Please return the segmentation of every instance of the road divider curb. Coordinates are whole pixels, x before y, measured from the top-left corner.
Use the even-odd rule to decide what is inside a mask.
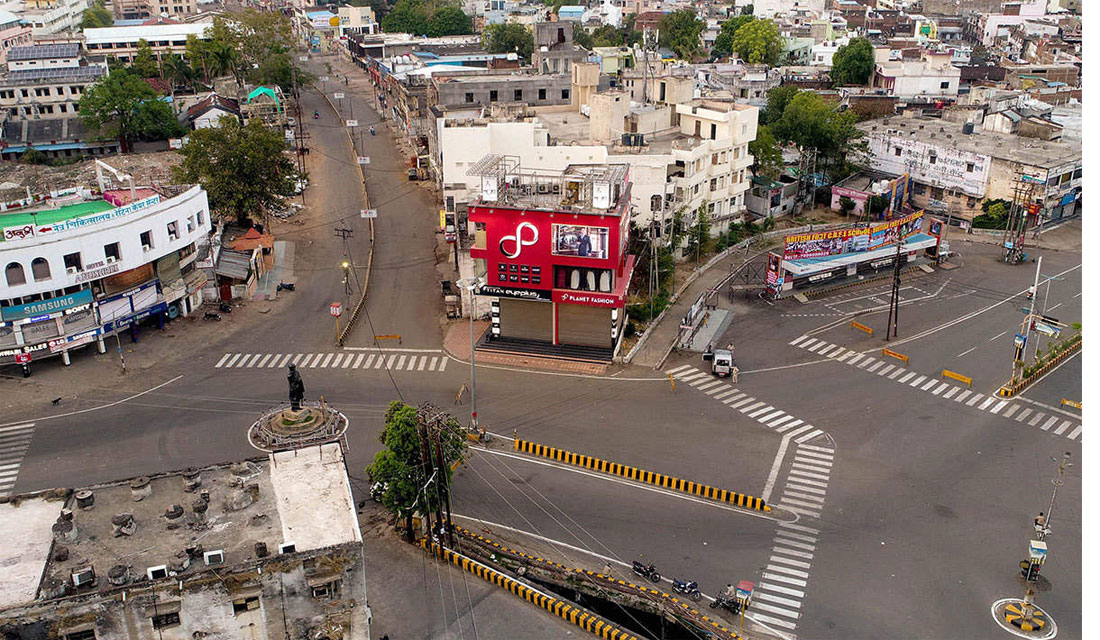
[[[1074,355],[1081,350],[1083,342],[1079,333],[1074,342],[1062,351],[1054,358],[1045,364],[1029,376],[1016,383],[1009,382],[1005,384],[997,391],[997,395],[1003,397],[1013,397],[1035,382],[1065,360]]]
[[[444,547],[434,542],[428,543],[427,539],[421,539],[421,546],[438,557],[510,592],[601,638],[616,640],[639,640],[638,636],[625,631],[601,618],[563,600],[547,595],[479,562]]]
[[[972,378],[946,369],[943,369],[941,373],[941,379],[945,378],[950,378],[966,384],[968,388],[972,388]]]
[[[514,438],[515,450],[532,455],[551,459],[568,464],[599,472],[622,477],[627,479],[757,511],[768,512],[772,510],[763,499],[678,478],[617,463],[587,455],[570,452],[540,444]]]
[[[905,355],[895,351],[885,348],[884,347],[881,351],[883,357],[892,357],[899,360],[904,362],[908,367],[909,361],[909,357]]]
[[[857,329],[866,333],[870,336],[874,335],[873,334],[873,329],[861,323],[854,321],[850,322],[850,327]]]

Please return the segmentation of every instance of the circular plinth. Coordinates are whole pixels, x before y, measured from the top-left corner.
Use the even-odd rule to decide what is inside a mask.
[[[1018,598],[1006,598],[995,602],[991,608],[991,612],[995,621],[1005,630],[1019,637],[1041,640],[1049,640],[1057,636],[1057,626],[1047,613],[1035,605],[1030,616],[1024,617],[1024,602]]]
[[[255,448],[268,453],[275,451],[289,450],[334,441],[343,436],[347,429],[348,419],[340,412],[319,403],[303,403],[301,410],[293,411],[288,404],[269,411],[252,424],[248,431],[249,442]]]

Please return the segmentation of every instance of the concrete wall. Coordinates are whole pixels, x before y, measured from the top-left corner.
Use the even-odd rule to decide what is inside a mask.
[[[908,171],[916,182],[958,190],[975,197],[986,197],[986,190],[991,174],[991,156],[959,150],[936,141],[931,129],[924,140],[872,132],[867,137],[874,168],[899,175]],[[933,153],[936,157],[935,164],[930,163],[930,157]]]
[[[532,106],[571,104],[571,77],[567,75],[541,75],[524,77],[510,76],[494,77],[490,76],[482,77],[475,81],[441,81],[435,83],[439,106],[460,106],[472,104],[488,105],[497,102],[524,102]],[[492,99],[492,91],[496,91],[496,100]],[[540,97],[540,90],[545,90],[544,94]],[[520,91],[518,98],[515,91]],[[566,94],[563,98],[563,90]]]

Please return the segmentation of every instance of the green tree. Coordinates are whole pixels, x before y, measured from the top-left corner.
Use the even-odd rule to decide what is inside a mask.
[[[137,49],[131,64],[131,69],[142,78],[150,78],[158,76],[159,70],[158,65],[148,42],[143,38],[138,40]]]
[[[429,32],[429,14],[423,2],[419,0],[397,0],[392,9],[383,19],[381,24],[382,30],[388,33],[408,33],[414,35],[423,35]]]
[[[176,54],[171,54],[167,57],[162,59],[160,71],[160,75],[169,81],[171,88],[171,94],[174,98],[174,94],[176,86],[192,87],[195,76],[195,72],[184,57]]]
[[[765,124],[773,124],[781,118],[788,104],[793,97],[799,93],[799,89],[795,86],[791,85],[782,85],[769,90],[767,94],[767,103],[760,116],[760,120]]]
[[[867,214],[873,219],[885,212],[888,207],[890,202],[888,197],[884,195],[871,195],[867,200],[865,208]]]
[[[694,10],[690,9],[683,9],[664,16],[659,23],[660,35],[659,44],[672,50],[683,60],[690,61],[697,57],[702,47],[701,35],[705,27],[704,21],[698,18]]]
[[[212,59],[212,53],[208,41],[200,39],[192,33],[187,36],[185,47],[185,56],[187,61],[191,68],[197,72],[201,70],[204,84],[209,84],[210,78],[210,67]]]
[[[869,40],[862,38],[856,38],[838,49],[834,55],[831,76],[834,86],[847,85],[865,85],[874,69],[874,57],[873,48]]]
[[[802,91],[793,96],[787,104],[781,117],[770,126],[777,140],[793,142],[804,150],[816,149],[819,155],[819,168],[829,170],[834,174],[844,173],[849,168],[853,160],[861,160],[866,151],[865,144],[862,140],[863,133],[855,127],[856,115],[850,112],[839,112],[833,105],[825,103],[821,96],[811,91]]]
[[[749,151],[754,157],[753,172],[754,176],[762,176],[773,180],[777,180],[784,165],[781,151],[769,127],[765,125],[759,125],[755,139],[748,144]]]
[[[770,20],[761,19],[751,21],[737,29],[733,36],[732,48],[742,60],[752,64],[762,64],[774,65],[778,59],[781,47],[781,37],[775,23]]]
[[[282,131],[263,126],[257,119],[244,126],[231,118],[221,118],[215,127],[196,130],[190,134],[188,143],[180,150],[183,160],[174,171],[175,177],[182,182],[201,184],[207,192],[211,208],[227,216],[233,216],[241,226],[248,226],[251,218],[262,221],[268,210],[279,203],[280,197],[293,196],[296,177],[295,164],[284,154],[285,144]]]
[[[595,46],[593,36],[584,29],[578,26],[574,31],[573,36],[573,43],[590,50]]]
[[[461,35],[474,33],[472,22],[469,16],[458,6],[448,5],[436,9],[432,15],[428,25],[428,35],[433,36]]]
[[[135,113],[145,101],[156,98],[156,93],[149,84],[130,69],[119,69],[102,78],[84,92],[79,103],[79,112],[84,124],[93,129],[100,129],[108,125],[110,134],[119,138],[123,152],[129,151],[129,144],[135,133],[133,122]]]
[[[730,56],[733,51],[733,37],[737,30],[746,24],[750,23],[755,19],[750,15],[741,15],[724,21],[721,25],[721,30],[716,39],[711,51],[713,58],[724,58]]]
[[[483,45],[489,53],[501,53],[516,52],[525,61],[529,61],[534,45],[532,32],[524,25],[512,23],[501,23],[487,26],[482,35]]]
[[[983,203],[983,213],[973,218],[972,225],[975,228],[990,229],[1003,229],[1007,226],[1008,220],[1008,207],[1005,200],[998,199],[996,200],[988,200]]]
[[[855,201],[845,195],[839,199],[839,204],[841,211],[845,217],[849,216],[856,206]]]
[[[170,104],[159,99],[150,99],[140,104],[133,114],[132,126],[135,137],[144,141],[164,140],[170,138],[180,136],[186,131],[178,122]]]
[[[92,6],[84,11],[82,17],[80,25],[80,29],[109,27],[113,25],[113,16],[110,10],[106,8],[104,0],[97,0]]]
[[[442,428],[438,429],[438,442],[434,436],[435,430],[429,431],[418,418],[416,408],[394,400],[387,410],[379,439],[386,447],[375,454],[374,462],[365,470],[372,482],[379,483],[382,488],[379,498],[384,507],[397,517],[404,520],[406,533],[412,539],[412,519],[415,513],[429,513],[438,509],[453,479],[452,464],[461,459],[465,448],[465,440],[456,421],[448,416]],[[425,463],[424,451],[431,454]]]
[[[624,34],[622,30],[609,25],[602,25],[594,30],[591,35],[591,39],[593,46],[602,47],[613,47],[622,46],[623,42]],[[576,42],[576,31],[574,38]]]
[[[741,15],[750,16],[754,14],[754,4],[749,4],[742,7],[741,11]]]
[[[695,210],[695,221],[688,232],[688,252],[695,252],[697,263],[701,254],[705,254],[709,249],[711,240],[710,233],[711,224],[710,215],[708,214],[706,204],[702,204]]]

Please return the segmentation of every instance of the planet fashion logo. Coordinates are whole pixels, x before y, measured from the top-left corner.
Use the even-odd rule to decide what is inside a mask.
[[[537,227],[529,222],[522,222],[517,225],[515,235],[511,235],[502,237],[499,243],[500,252],[506,257],[510,259],[514,259],[519,257],[524,246],[532,246],[538,242],[539,235]],[[523,233],[524,229],[530,229],[532,236],[529,240],[525,240]],[[511,242],[515,248],[513,252],[508,251],[505,247],[505,242]]]

